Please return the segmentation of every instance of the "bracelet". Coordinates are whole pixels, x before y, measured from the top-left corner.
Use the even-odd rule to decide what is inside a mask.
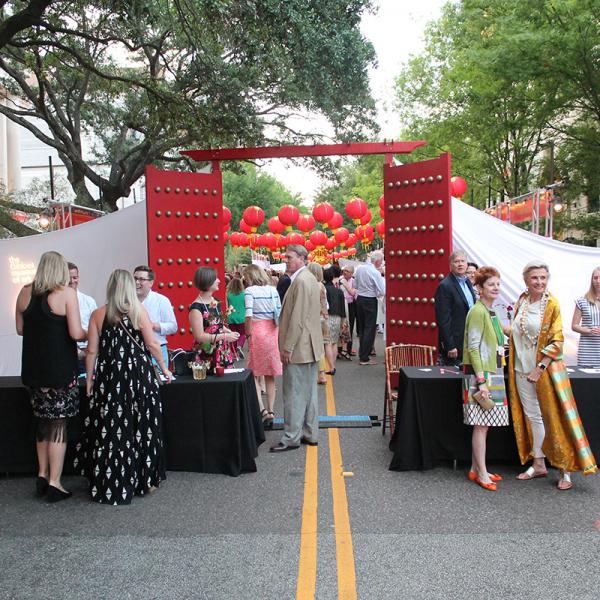
[[[485,385],[487,384],[487,380],[485,379],[480,379],[476,380],[476,386],[478,387],[482,387],[480,386]]]

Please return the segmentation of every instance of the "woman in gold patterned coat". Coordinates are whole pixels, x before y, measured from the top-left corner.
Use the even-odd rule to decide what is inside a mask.
[[[548,266],[541,261],[533,261],[524,266],[523,275],[527,290],[520,297],[515,306],[515,317],[511,327],[509,363],[509,390],[512,418],[520,459],[523,465],[533,458],[533,465],[517,476],[520,481],[547,476],[546,457],[552,466],[560,470],[558,489],[567,490],[572,487],[570,471],[581,471],[585,474],[596,473],[597,467],[579,417],[562,357],[563,337],[559,303],[547,290],[549,275]]]

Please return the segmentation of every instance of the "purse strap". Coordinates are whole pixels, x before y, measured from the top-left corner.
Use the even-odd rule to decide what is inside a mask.
[[[137,346],[143,352],[148,352],[147,348],[144,348],[132,335],[129,331],[124,325],[121,319],[119,322],[120,326]]]

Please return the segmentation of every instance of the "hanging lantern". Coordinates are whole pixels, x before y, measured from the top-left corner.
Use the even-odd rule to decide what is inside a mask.
[[[357,249],[353,247],[348,250],[348,256],[352,256],[356,254],[357,253]]]
[[[260,234],[255,236],[254,237],[254,242],[257,247],[265,247],[264,234]]]
[[[244,247],[248,247],[250,244],[250,240],[248,234],[243,232],[240,232],[238,238],[238,245]]]
[[[334,232],[343,225],[343,217],[339,212],[335,211],[328,224],[329,228]]]
[[[331,238],[328,238],[325,244],[325,248],[328,250],[333,250],[337,245],[337,243],[334,237],[329,237]]]
[[[356,228],[355,233],[363,246],[364,250],[369,247],[374,237],[374,228],[370,225],[364,225]]]
[[[314,218],[310,215],[300,215],[296,224],[297,229],[303,232],[306,237],[309,232],[313,230],[316,223]]]
[[[230,209],[229,209],[225,206],[223,206],[222,213],[223,219],[223,223],[229,225],[231,221],[232,215]]]
[[[305,241],[304,237],[300,234],[297,232],[292,232],[286,236],[287,240],[287,244],[291,244],[304,245]]]
[[[346,214],[352,219],[355,224],[360,224],[360,221],[366,212],[368,208],[365,201],[362,199],[357,197],[348,201],[345,207]]]
[[[252,227],[243,219],[241,219],[239,223],[239,229],[243,232],[247,234],[251,234],[252,232]]]
[[[265,217],[264,212],[260,207],[256,206],[248,206],[243,212],[243,219],[251,228],[254,234],[263,222]]]
[[[349,248],[355,245],[357,241],[357,236],[353,233],[351,233],[345,241],[344,244],[347,248]]]
[[[230,236],[229,237],[229,242],[232,247],[238,246],[239,244],[239,232],[232,232]]]
[[[451,195],[457,198],[461,198],[466,193],[467,189],[467,183],[463,178],[456,176],[453,177],[451,177],[450,184],[450,189]]]
[[[306,249],[310,252],[311,252],[315,249],[315,245],[309,240],[306,240],[305,245]]]
[[[385,237],[385,223],[383,220],[378,223],[377,222],[376,228],[377,232],[382,239],[386,238]]]
[[[298,208],[290,204],[286,204],[279,209],[278,214],[279,221],[286,227],[288,231],[291,231],[293,227],[297,222],[299,218],[299,212]]]
[[[277,239],[276,235],[270,232],[269,233],[265,233],[263,236],[263,245],[273,252],[277,246]]]
[[[372,218],[372,214],[370,209],[369,208],[360,220],[360,224],[364,226],[371,222]]]
[[[346,242],[350,235],[349,230],[344,227],[340,227],[340,228],[336,230],[334,236],[338,244],[342,244],[342,243]]]
[[[384,194],[382,194],[379,199],[379,207],[381,211],[383,211],[385,206],[385,199]]]
[[[270,232],[277,235],[282,233],[285,229],[285,225],[281,222],[277,216],[275,216],[268,219],[267,226]]]
[[[317,222],[321,223],[324,227],[328,227],[328,223],[333,216],[335,211],[333,207],[330,203],[326,202],[321,202],[314,207],[312,211],[312,215]]]
[[[328,239],[324,231],[316,230],[311,233],[309,237],[310,240],[315,247],[324,246]]]
[[[229,236],[228,232],[224,232],[223,235],[223,240],[224,244],[226,244],[229,238]]]

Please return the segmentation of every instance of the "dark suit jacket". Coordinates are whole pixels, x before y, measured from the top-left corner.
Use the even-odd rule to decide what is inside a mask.
[[[464,332],[466,317],[469,310],[469,306],[458,281],[454,275],[451,273],[440,282],[435,294],[435,309],[439,340],[439,351],[443,356],[447,356],[447,352],[454,348],[458,348],[458,360],[462,359]],[[475,302],[475,293],[469,280],[467,278],[467,284]]]

